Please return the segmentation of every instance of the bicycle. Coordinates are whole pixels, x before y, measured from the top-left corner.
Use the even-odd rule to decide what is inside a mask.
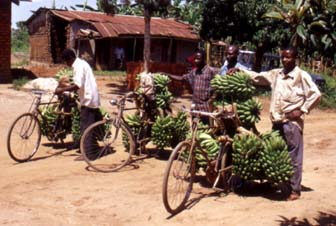
[[[126,108],[126,102],[134,102],[136,94],[132,92],[120,97],[119,100],[111,100],[110,104],[117,107],[117,112],[114,112],[114,117],[106,118],[91,125],[85,130],[81,139],[80,148],[83,158],[90,167],[100,172],[112,172],[120,169],[131,162],[131,156],[135,154],[138,147],[140,151],[140,154],[145,151],[145,146],[150,139],[147,136],[147,131],[149,130],[152,123],[147,118],[146,114],[140,110],[141,116],[140,116],[145,125],[138,134],[138,136],[135,136],[130,128],[125,121],[124,115],[124,111],[136,110],[140,111],[138,107],[132,107]],[[122,141],[127,139],[129,143],[129,148],[125,152]]]
[[[53,105],[55,109],[57,109],[56,113],[57,117],[49,127],[43,129],[47,130],[43,132],[49,141],[57,142],[60,140],[62,144],[67,134],[71,133],[71,115],[72,117],[71,108],[77,104],[74,98],[73,98],[68,94],[59,95],[57,101],[54,101],[55,93],[52,97],[49,102],[41,102],[42,96],[47,91],[37,90],[33,90],[32,92],[34,96],[32,103],[28,111],[17,117],[11,125],[8,132],[7,139],[7,149],[10,157],[15,161],[20,163],[30,160],[38,150],[41,140],[42,133],[41,132],[41,125],[47,125],[48,121],[47,117],[43,115],[40,106],[47,108],[48,106]]]
[[[200,150],[201,155],[206,159],[207,165],[206,173],[212,183],[212,188],[218,191],[228,191],[231,178],[232,161],[230,159],[230,154],[232,146],[232,138],[229,136],[231,128],[227,125],[228,121],[232,122],[233,128],[239,132],[246,131],[240,125],[239,119],[236,112],[234,104],[229,106],[231,107],[224,108],[218,112],[211,113],[192,110],[188,112],[194,117],[192,121],[192,131],[191,138],[181,142],[177,145],[171,154],[164,173],[162,194],[164,206],[169,213],[175,214],[183,210],[190,196],[196,172],[196,149]],[[209,159],[206,152],[201,147],[200,142],[197,137],[197,132],[199,125],[200,116],[207,116],[214,120],[214,125],[212,128],[212,134],[219,134],[217,139],[220,143],[220,148],[215,162]],[[221,178],[223,189],[218,187]],[[216,177],[212,177],[214,173]]]

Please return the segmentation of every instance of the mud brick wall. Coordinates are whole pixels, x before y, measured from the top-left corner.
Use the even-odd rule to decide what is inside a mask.
[[[11,1],[9,0],[1,0],[0,9],[0,42],[1,46],[0,55],[0,83],[6,83],[11,81],[11,69],[10,71],[11,63],[10,57],[11,55]]]
[[[28,26],[29,30],[30,36],[29,34],[30,50],[30,58],[31,62],[53,63],[53,60],[51,52],[50,31],[50,17],[44,13],[42,13]]]

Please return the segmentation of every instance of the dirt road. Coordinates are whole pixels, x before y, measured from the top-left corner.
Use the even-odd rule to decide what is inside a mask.
[[[304,189],[301,199],[293,202],[280,201],[277,194],[263,189],[251,191],[242,196],[233,194],[223,197],[216,194],[210,189],[196,185],[192,196],[194,201],[190,207],[176,216],[170,216],[163,207],[161,195],[163,171],[167,161],[153,158],[147,159],[126,168],[120,172],[104,174],[87,170],[85,162],[73,161],[78,155],[74,151],[64,152],[64,148],[53,146],[46,140],[42,140],[42,145],[32,161],[18,165],[7,155],[6,139],[7,131],[14,118],[28,109],[32,98],[29,93],[10,89],[8,85],[0,85],[0,135],[0,225],[7,225],[336,225],[336,194],[334,190],[336,186],[336,142],[335,138],[336,130],[336,113],[316,110],[307,117],[304,132],[305,149],[303,181]],[[108,79],[99,78],[99,87],[102,92],[103,105],[108,109],[107,100],[112,97],[114,93],[122,87],[120,83],[113,82]],[[267,106],[262,115],[262,120],[258,125],[259,130],[264,131],[270,128]],[[265,106],[269,105],[268,100],[264,100]],[[188,103],[188,97],[181,100]]]

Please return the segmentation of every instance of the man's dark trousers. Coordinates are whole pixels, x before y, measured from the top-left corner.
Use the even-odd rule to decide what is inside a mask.
[[[98,108],[90,108],[85,106],[81,106],[80,115],[80,125],[81,137],[84,133],[85,129],[86,129],[92,124],[98,121],[102,120],[102,116]],[[97,142],[93,140],[92,133],[91,136],[86,139],[84,144],[86,148],[87,147],[94,147],[94,142]],[[98,151],[96,150],[91,150],[94,151]]]
[[[301,130],[297,125],[292,122],[287,122],[285,123],[273,124],[273,128],[274,130],[278,130],[287,143],[288,147],[289,154],[291,158],[294,171],[294,173],[290,181],[291,186],[291,190],[295,192],[300,194],[301,190],[302,173],[303,153],[303,135]]]

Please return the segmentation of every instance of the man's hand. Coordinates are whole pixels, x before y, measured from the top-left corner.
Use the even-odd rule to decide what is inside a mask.
[[[232,68],[228,70],[226,74],[228,75],[232,75],[237,72],[241,70],[237,68]]]
[[[286,118],[290,120],[295,120],[300,118],[304,113],[300,110],[296,109],[298,110],[294,110],[285,114]]]
[[[62,94],[63,93],[63,89],[59,87],[58,86],[55,90],[55,94],[58,95]]]

